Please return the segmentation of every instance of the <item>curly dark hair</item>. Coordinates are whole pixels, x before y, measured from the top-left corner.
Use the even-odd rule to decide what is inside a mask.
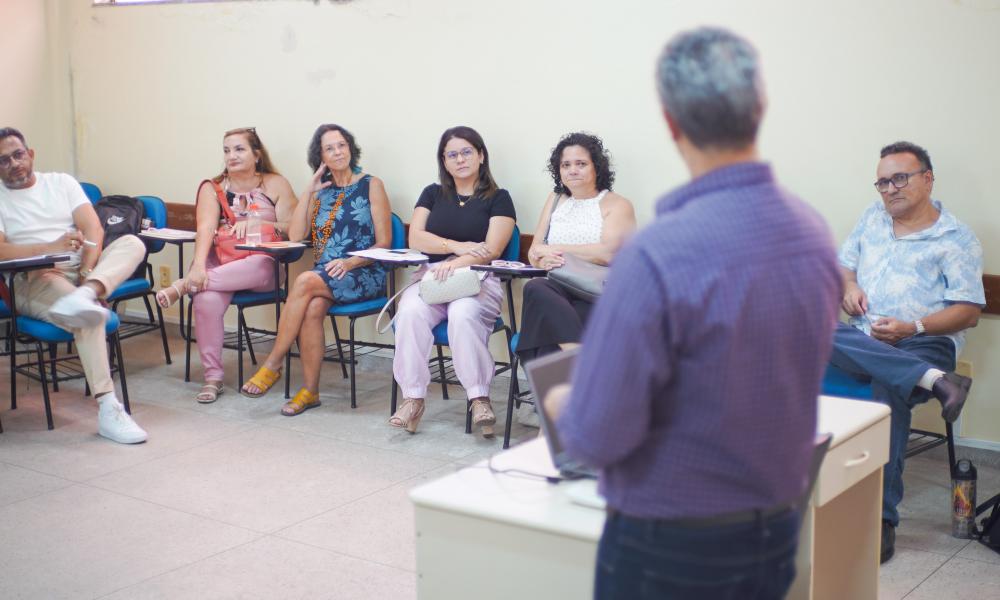
[[[605,190],[612,190],[615,174],[611,166],[611,158],[609,152],[605,149],[602,141],[598,136],[584,132],[573,132],[563,136],[552,150],[547,168],[554,181],[553,191],[560,194],[570,194],[569,190],[562,184],[560,174],[560,165],[564,149],[570,146],[579,146],[585,149],[589,154],[597,175],[596,184],[598,191]]]
[[[339,131],[347,143],[351,155],[349,165],[353,173],[357,173],[362,172],[359,163],[362,151],[357,144],[353,135],[347,130],[341,126],[334,124],[323,124],[318,127],[315,132],[308,147],[307,160],[310,167],[313,171],[317,170],[322,162],[322,155],[321,140],[324,134],[330,131]]]
[[[905,153],[909,153],[915,156],[923,168],[929,171],[933,171],[933,169],[928,152],[922,147],[911,142],[903,141],[898,141],[883,147],[880,152],[880,159],[892,154]]]

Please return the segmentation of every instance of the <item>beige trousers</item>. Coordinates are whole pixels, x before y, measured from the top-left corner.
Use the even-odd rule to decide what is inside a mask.
[[[60,298],[74,291],[81,282],[78,266],[69,269],[55,268],[33,271],[18,276],[15,289],[17,309],[20,313],[37,319],[46,320],[49,308]],[[85,279],[99,282],[103,285],[105,298],[132,274],[145,257],[146,249],[141,240],[133,235],[125,235],[109,245],[101,254],[93,270]],[[85,375],[94,397],[114,391],[114,385],[110,373],[104,325],[87,328],[71,330]]]

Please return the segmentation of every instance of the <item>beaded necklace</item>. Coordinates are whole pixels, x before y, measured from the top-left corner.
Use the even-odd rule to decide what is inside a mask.
[[[315,225],[321,202],[318,197],[313,208],[311,222],[313,225],[311,235],[314,257],[314,261],[318,262],[324,251],[327,243],[331,236],[333,224],[340,209],[347,192],[347,188],[343,188],[339,193],[333,205],[323,226],[318,228]]]

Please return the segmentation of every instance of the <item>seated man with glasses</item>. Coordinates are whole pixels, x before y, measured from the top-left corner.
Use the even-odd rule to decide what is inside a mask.
[[[0,128],[0,261],[56,253],[74,253],[74,259],[51,268],[18,275],[16,289],[16,309],[33,318],[44,319],[72,332],[87,381],[99,404],[98,433],[118,443],[140,443],[148,436],[125,411],[115,394],[107,354],[105,327],[108,310],[98,303],[131,275],[144,258],[146,251],[142,242],[133,235],[122,236],[102,250],[104,230],[96,212],[77,181],[67,174],[33,172],[34,151],[27,147],[23,134],[14,128]]]
[[[899,521],[897,506],[903,495],[902,473],[913,407],[934,397],[941,401],[943,418],[950,423],[959,417],[972,381],[953,372],[964,341],[964,330],[976,325],[985,301],[982,279],[982,250],[975,233],[931,197],[934,177],[928,152],[910,142],[898,142],[882,148],[875,186],[882,199],[867,209],[840,250],[839,258],[846,288],[841,306],[850,317],[849,325],[839,324],[830,363],[858,378],[871,381],[874,399],[891,407],[890,459],[884,470],[881,562],[888,560],[894,553],[895,529]]]

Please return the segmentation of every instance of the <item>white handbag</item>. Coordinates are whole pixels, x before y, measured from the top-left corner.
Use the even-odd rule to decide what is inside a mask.
[[[422,300],[428,304],[438,304],[447,303],[465,297],[477,295],[481,289],[481,280],[478,272],[469,269],[456,271],[446,280],[438,280],[433,277],[433,272],[428,271],[419,282],[419,293]]]
[[[376,321],[376,328],[379,334],[385,333],[393,323],[395,317],[384,327],[380,326],[383,316],[396,299],[411,286],[419,284],[419,294],[422,300],[428,304],[439,304],[448,303],[458,299],[478,295],[481,290],[481,281],[487,274],[464,267],[453,272],[450,277],[444,280],[435,279],[433,270],[428,269],[419,280],[413,281],[395,294],[387,303],[380,312]]]

